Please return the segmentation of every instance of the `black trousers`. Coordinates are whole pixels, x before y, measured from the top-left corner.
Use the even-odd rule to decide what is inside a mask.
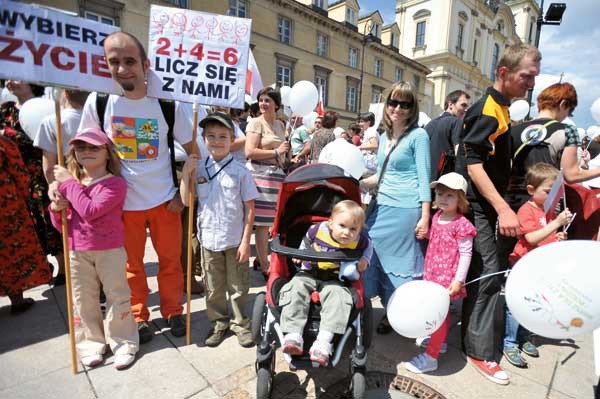
[[[467,296],[463,301],[461,331],[464,353],[476,359],[499,362],[502,355],[502,350],[504,330],[504,296],[500,295],[504,278],[502,274],[480,280],[467,286]],[[492,273],[500,271],[507,265],[507,261],[499,259],[501,251],[496,236],[497,213],[488,204],[471,203],[471,213],[467,215],[476,228],[477,234],[474,240],[473,253],[467,281]]]

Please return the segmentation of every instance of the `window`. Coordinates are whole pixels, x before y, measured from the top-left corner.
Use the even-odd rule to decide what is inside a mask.
[[[381,28],[379,24],[373,24],[372,31],[371,29],[371,34],[378,38],[380,38],[381,32]]]
[[[313,5],[319,8],[324,9],[325,9],[325,0],[313,0]]]
[[[494,81],[496,77],[496,68],[499,58],[499,53],[500,49],[498,44],[494,44],[492,58],[490,74],[490,78],[493,82]]]
[[[398,42],[399,40],[397,35],[393,32],[391,32],[391,38],[390,42],[391,46],[397,49],[398,47]]]
[[[116,25],[116,21],[112,18],[97,14],[89,11],[85,11],[84,14],[85,19],[103,23],[109,25]]]
[[[379,77],[380,79],[383,75],[383,60],[378,58],[375,59],[374,68],[374,72],[375,76]]]
[[[420,90],[420,76],[416,75],[413,75],[413,84],[416,91],[419,92]]]
[[[279,16],[278,19],[278,33],[279,41],[286,44],[291,44],[292,42],[291,37],[292,39],[292,23],[290,19]]]
[[[355,68],[359,67],[358,66],[358,50],[357,48],[349,47],[348,63],[350,67]]]
[[[348,7],[346,7],[346,22],[347,22],[355,26],[357,25],[357,15],[356,11],[352,8]]]
[[[229,0],[229,9],[227,14],[230,16],[239,17],[245,18],[248,17],[247,6],[247,0]]]
[[[315,82],[314,80],[315,85],[322,95],[323,101],[323,106],[328,106],[328,87],[329,71],[321,68],[315,67]]]
[[[403,79],[403,69],[399,67],[396,67],[395,70],[395,80],[396,82],[404,80]]]
[[[382,97],[383,91],[382,87],[374,86],[373,85],[372,90],[371,103],[380,103],[383,99],[383,95]]]
[[[535,22],[531,21],[529,26],[528,43],[530,43],[531,44],[533,40],[533,33],[534,23]]]
[[[425,37],[426,25],[426,21],[421,21],[417,23],[416,28],[416,32],[415,47],[419,48],[420,47],[424,47],[425,45]]]
[[[293,84],[293,78],[292,74],[293,70],[293,63],[283,60],[278,59],[276,65],[276,84],[278,87],[289,86],[291,87]]]
[[[317,52],[316,50],[317,55],[324,57],[328,57],[328,45],[329,40],[328,36],[321,33],[317,33]]]
[[[475,65],[477,65],[477,53],[478,41],[476,38],[474,41],[472,56],[472,63]]]
[[[456,43],[457,55],[459,50],[462,50],[463,40],[464,30],[464,26],[463,24],[459,24],[458,26],[457,45]]]
[[[357,108],[358,86],[358,82],[351,80],[347,80],[346,99],[346,110],[352,112],[357,112]]]
[[[188,8],[188,1],[186,0],[165,0],[169,3],[173,4],[178,7],[183,8]]]

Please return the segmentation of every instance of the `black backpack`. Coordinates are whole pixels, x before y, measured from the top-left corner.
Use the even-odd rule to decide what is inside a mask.
[[[173,129],[175,121],[175,102],[166,100],[158,99],[164,117],[167,123],[168,127],[167,139],[170,156],[172,177],[174,186],[177,188],[179,187],[176,171],[176,166]],[[106,94],[97,93],[96,102],[96,107],[100,123],[100,127],[104,132],[104,117],[109,96]]]

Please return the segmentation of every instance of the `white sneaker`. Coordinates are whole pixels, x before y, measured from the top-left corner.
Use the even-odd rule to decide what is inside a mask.
[[[135,355],[133,354],[118,354],[120,355],[115,355],[114,363],[114,367],[118,370],[122,370],[125,369],[131,365],[135,359]]]
[[[91,356],[87,356],[81,357],[81,361],[85,367],[94,367],[102,363],[103,361],[103,356],[101,355],[89,355]]]
[[[437,370],[438,366],[438,361],[430,356],[426,352],[416,356],[409,362],[404,363],[405,368],[409,371],[419,374]]]
[[[421,337],[416,339],[416,345],[424,349],[428,347],[430,340],[430,336],[425,336],[427,337]],[[441,345],[440,352],[442,354],[447,352],[447,343],[445,342]]]

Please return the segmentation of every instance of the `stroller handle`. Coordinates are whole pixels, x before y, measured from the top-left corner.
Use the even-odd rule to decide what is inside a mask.
[[[272,251],[278,254],[302,260],[315,262],[319,261],[334,262],[356,261],[360,259],[363,251],[359,250],[342,249],[329,252],[318,252],[311,248],[302,249],[302,250],[282,245],[278,236],[276,236],[271,242],[270,247]]]

